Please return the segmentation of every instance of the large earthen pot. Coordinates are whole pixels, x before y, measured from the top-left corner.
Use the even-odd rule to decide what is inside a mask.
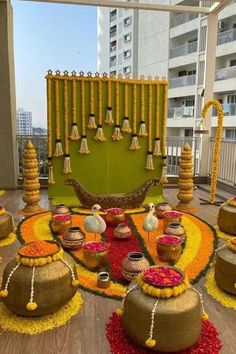
[[[236,207],[229,205],[226,203],[222,205],[221,204],[218,215],[217,223],[221,231],[232,235],[236,235]]]
[[[35,267],[34,288],[34,300],[37,304],[37,308],[33,311],[26,310],[26,305],[29,301],[30,297],[32,273],[33,267],[27,266],[20,264],[20,265],[10,280],[8,288],[8,296],[2,298],[2,301],[9,310],[19,315],[32,317],[44,315],[55,312],[71,300],[78,288],[78,286],[72,286],[72,281],[70,269],[60,260],[44,265]],[[2,288],[3,290],[8,277],[13,268],[18,264],[14,257],[7,265],[4,271],[3,276]],[[73,261],[72,257],[65,253],[64,253],[63,258],[72,268],[76,274],[75,262]]]
[[[10,213],[6,212],[4,208],[0,207],[0,240],[6,238],[8,235],[14,231],[13,217],[12,216]]]
[[[160,298],[155,313],[153,334],[153,338],[157,342],[151,350],[165,352],[175,352],[183,350],[190,347],[196,343],[201,334],[201,315],[200,296],[192,289],[188,289],[179,296],[166,299]],[[139,287],[129,293],[126,298],[124,309],[123,321],[125,330],[128,336],[135,342],[142,346],[147,348],[145,341],[149,338],[149,334],[151,319],[151,313],[158,298],[146,295]],[[134,286],[133,282],[130,286]]]
[[[221,249],[217,251],[215,267],[215,280],[218,286],[223,290],[231,294],[236,295],[236,252],[233,251],[227,247]]]

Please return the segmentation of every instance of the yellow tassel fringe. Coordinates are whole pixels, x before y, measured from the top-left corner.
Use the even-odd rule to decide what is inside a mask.
[[[155,138],[154,148],[153,153],[154,156],[161,156],[162,154],[160,144],[160,138]]]
[[[85,135],[84,134],[81,138],[81,143],[79,152],[82,154],[87,154],[91,152],[88,149],[87,136]]]
[[[140,149],[141,147],[139,145],[138,138],[136,134],[133,134],[131,143],[130,150],[135,151]]]
[[[64,162],[63,173],[67,174],[72,173],[71,164],[70,155],[66,154],[65,153]]]
[[[76,141],[80,139],[80,137],[77,124],[76,123],[72,123],[70,136],[69,137],[71,140]]]
[[[97,141],[101,141],[100,142],[106,141],[106,140],[103,130],[102,125],[98,125],[97,131],[95,137],[93,138]]]
[[[149,136],[148,135],[146,128],[146,124],[145,121],[141,121],[140,124],[138,136],[143,137]]]
[[[124,117],[123,120],[123,124],[121,130],[122,132],[126,133],[130,133],[132,130],[129,123],[129,119],[128,117]]]
[[[89,118],[89,122],[87,127],[90,129],[96,129],[97,127],[95,120],[95,116],[94,114],[90,114]]]
[[[123,136],[121,134],[120,125],[115,125],[114,134],[113,132],[112,138],[114,141],[118,141],[123,139]]]
[[[112,115],[112,107],[107,107],[106,116],[105,123],[108,125],[112,125],[114,122]]]
[[[60,139],[57,139],[56,141],[56,145],[54,155],[55,157],[59,157],[64,155],[62,147],[62,144]]]
[[[152,152],[148,152],[147,155],[147,157],[145,169],[150,170],[154,170],[153,161],[153,156]]]

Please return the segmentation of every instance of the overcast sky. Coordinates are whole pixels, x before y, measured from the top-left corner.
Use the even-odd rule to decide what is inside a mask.
[[[13,0],[14,26],[14,47],[15,59],[16,93],[17,107],[22,107],[26,110],[32,111],[34,126],[46,127],[46,88],[45,75],[48,69],[56,70],[81,71],[79,70],[96,72],[97,28],[96,7],[88,7],[76,5],[64,5],[21,1]]]

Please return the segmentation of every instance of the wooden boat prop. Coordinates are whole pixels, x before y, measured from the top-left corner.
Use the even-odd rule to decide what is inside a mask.
[[[83,207],[88,208],[92,208],[93,204],[98,204],[104,209],[116,207],[117,208],[132,208],[139,207],[143,202],[145,198],[147,192],[151,186],[155,186],[159,185],[159,178],[153,178],[146,181],[143,184],[133,191],[129,193],[117,194],[98,194],[90,193],[84,189],[78,181],[74,178],[67,178],[65,181],[65,185],[72,186],[74,189],[77,196]]]

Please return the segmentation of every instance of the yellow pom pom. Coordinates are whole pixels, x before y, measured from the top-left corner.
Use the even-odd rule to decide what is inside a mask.
[[[46,259],[48,264],[52,263],[52,259],[49,255]]]
[[[18,255],[16,255],[16,261],[19,263],[21,259],[22,258]]]
[[[7,297],[8,295],[8,290],[3,289],[3,290],[0,291],[0,297]]]
[[[121,308],[117,308],[116,310],[116,314],[122,316],[124,312],[125,311]]]
[[[156,340],[152,339],[153,338],[148,338],[145,343],[147,347],[150,347],[151,348],[155,346],[156,344]]]
[[[207,313],[205,312],[203,312],[201,318],[202,316],[202,320],[208,320],[209,317]]]
[[[30,311],[32,311],[36,309],[37,307],[37,303],[35,302],[28,302],[26,306],[26,309]]]
[[[75,287],[79,285],[79,283],[77,279],[73,279],[72,283],[72,287],[73,286]]]

